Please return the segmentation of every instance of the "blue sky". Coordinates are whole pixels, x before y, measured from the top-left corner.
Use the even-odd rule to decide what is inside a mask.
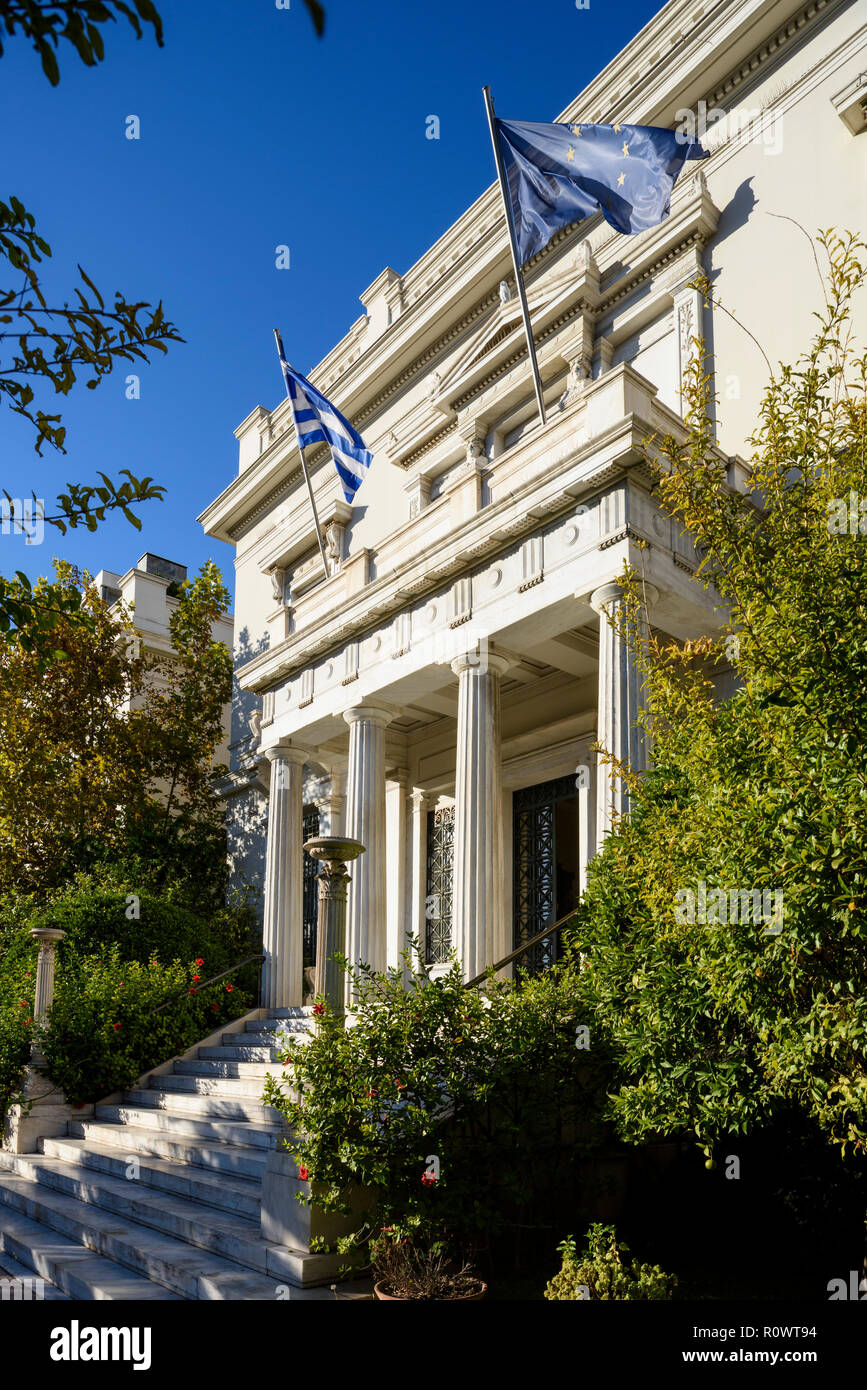
[[[117,288],[133,299],[158,300],[187,340],[147,368],[124,367],[93,392],[81,387],[65,400],[46,393],[37,402],[50,413],[60,407],[68,430],[67,453],[36,458],[31,429],[0,406],[1,484],[14,496],[55,497],[68,480],[87,482],[125,467],[167,485],[165,500],[143,506],[141,534],[120,517],[63,538],[48,527],[42,546],[25,546],[23,538],[0,536],[1,572],[46,573],[55,552],[92,571],[125,571],[147,550],[187,563],[191,573],[212,556],[233,586],[233,550],[204,536],[195,516],[230,482],[238,466],[233,429],[259,403],[272,408],[284,395],[270,330],[279,325],[290,357],[303,372],[319,361],[363,311],[357,297],[388,264],[403,273],[494,179],[481,91],[490,82],[500,116],[551,120],[658,10],[655,0],[593,1],[580,11],[572,0],[441,0],[436,4],[327,0],[326,36],[318,41],[301,0],[279,10],[274,0],[156,0],[166,25],[163,50],[146,34],[139,43],[121,23],[107,27],[105,64],[87,70],[70,46],[61,56],[61,83],[52,90],[26,40],[10,39],[0,63],[0,127],[5,131],[2,198],[14,192],[33,213],[54,254],[44,277],[56,300],[72,299],[79,261],[107,297]],[[125,399],[125,372],[141,371],[141,399]],[[141,119],[141,139],[125,139],[125,121],[132,113]],[[291,269],[275,268],[275,247],[289,245]],[[440,118],[440,140],[425,138],[426,117]]]

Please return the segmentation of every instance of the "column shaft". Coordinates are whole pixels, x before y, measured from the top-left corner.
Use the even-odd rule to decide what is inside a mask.
[[[386,837],[385,732],[392,713],[380,707],[362,705],[343,713],[350,730],[345,823],[347,836],[362,842],[367,852],[352,865],[348,907],[348,957],[353,963],[366,962],[375,970],[384,971],[387,963],[386,910]]]
[[[645,731],[636,723],[643,706],[643,679],[634,654],[625,638],[612,624],[611,620],[620,621],[624,610],[624,593],[617,583],[609,583],[596,590],[591,597],[591,605],[600,615],[597,738],[604,751],[636,772],[644,771],[649,763]],[[599,757],[597,773],[597,849],[611,828],[614,820],[628,813],[629,799],[627,784],[614,765]],[[646,620],[641,618],[642,630],[637,635],[639,640],[645,640],[647,632]]]
[[[265,957],[262,978],[262,1007],[282,1008],[301,1004],[303,995],[303,875],[302,852],[303,828],[303,774],[304,752],[283,744],[265,751],[271,765],[266,859],[263,946]]]
[[[482,656],[467,654],[451,663],[459,681],[456,769],[453,910],[453,939],[459,953],[464,973],[469,979],[495,960],[503,929],[503,859],[500,734],[500,679],[510,662],[488,651]]]

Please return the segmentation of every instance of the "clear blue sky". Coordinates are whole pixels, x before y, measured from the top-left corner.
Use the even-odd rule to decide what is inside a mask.
[[[68,432],[66,456],[34,454],[31,431],[4,407],[0,408],[1,483],[12,494],[54,498],[69,478],[84,483],[127,467],[167,485],[166,498],[143,507],[141,534],[120,517],[63,538],[49,527],[42,547],[25,546],[22,538],[0,537],[0,570],[46,573],[55,552],[90,570],[127,570],[145,549],[187,563],[191,572],[212,556],[233,586],[233,551],[204,536],[195,516],[230,482],[238,466],[233,429],[259,403],[272,408],[284,395],[270,330],[281,326],[288,354],[303,371],[317,363],[363,311],[357,297],[387,264],[404,272],[494,179],[480,88],[490,82],[500,115],[535,120],[552,119],[658,10],[655,0],[594,1],[583,11],[570,0],[449,0],[425,4],[404,0],[327,0],[326,36],[318,41],[301,0],[282,11],[273,0],[156,0],[166,25],[163,50],[147,32],[139,43],[125,24],[108,25],[105,63],[87,70],[69,45],[62,46],[60,87],[52,90],[26,40],[10,39],[0,63],[0,127],[4,132],[2,198],[14,192],[33,213],[54,254],[45,277],[55,299],[71,299],[79,260],[106,296],[117,288],[135,299],[161,300],[186,340],[149,367],[118,370],[93,392],[81,387],[65,399],[45,393],[38,403],[51,413],[60,405]],[[125,400],[124,374],[141,370],[141,399]],[[125,119],[132,113],[141,119],[141,140],[125,139]],[[275,269],[275,247],[290,246],[291,269]],[[425,139],[425,119],[440,117],[440,140]]]

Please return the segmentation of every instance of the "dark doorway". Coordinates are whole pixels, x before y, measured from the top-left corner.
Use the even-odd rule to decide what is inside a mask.
[[[513,798],[513,912],[515,948],[566,914],[577,905],[580,892],[579,847],[579,806],[574,777],[568,776],[515,791]],[[533,974],[554,964],[561,952],[557,936],[544,939],[518,960],[517,965]]]
[[[318,863],[304,852],[303,860],[303,967],[314,967],[316,962],[317,924],[318,914]],[[302,844],[319,835],[320,818],[318,808],[314,806],[304,808],[303,815]]]

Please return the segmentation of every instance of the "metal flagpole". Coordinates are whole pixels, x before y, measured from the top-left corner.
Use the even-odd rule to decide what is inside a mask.
[[[518,257],[517,240],[510,197],[508,192],[502,154],[496,132],[494,108],[489,86],[485,85],[483,90],[496,167],[506,218],[515,277],[521,308],[536,396],[542,424],[547,424],[541,384],[526,295]]]
[[[319,522],[312,487],[298,430],[296,424],[295,432],[298,445],[302,469],[306,484],[314,522],[318,544],[326,578],[330,577],[330,573]],[[275,327],[273,331],[278,352],[281,362],[285,360],[282,343],[279,331]],[[292,398],[284,375],[287,397]]]

